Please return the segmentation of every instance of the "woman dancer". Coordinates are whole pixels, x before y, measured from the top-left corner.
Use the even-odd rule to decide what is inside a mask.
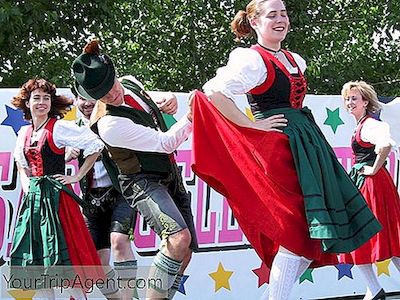
[[[385,167],[385,162],[392,148],[395,144],[391,138],[388,124],[374,119],[371,115],[379,112],[381,108],[374,88],[370,85],[363,81],[347,82],[343,87],[341,92],[347,111],[354,116],[357,122],[351,145],[353,152],[353,166],[350,175],[365,198],[369,207],[382,225],[382,230],[361,247],[351,253],[340,255],[340,261],[349,264],[355,264],[364,276],[367,283],[367,290],[364,300],[374,299],[385,299],[385,293],[378,281],[372,267],[373,263],[391,258],[394,265],[400,272],[400,199],[392,178]]]
[[[23,85],[18,94],[13,99],[11,103],[23,111],[25,119],[30,120],[32,124],[21,128],[17,140],[14,154],[17,164],[24,194],[14,235],[10,261],[11,269],[16,275],[34,277],[36,271],[41,271],[50,276],[70,276],[67,266],[72,265],[74,273],[81,276],[80,280],[93,279],[97,276],[102,276],[101,271],[78,269],[78,266],[95,266],[101,264],[94,245],[82,217],[78,204],[79,199],[72,191],[70,184],[79,181],[92,166],[103,147],[103,143],[89,130],[85,127],[79,127],[73,122],[61,120],[72,101],[64,96],[56,95],[56,87],[46,80],[34,78],[30,80]],[[83,149],[86,160],[78,173],[72,176],[65,176],[64,149],[67,146]],[[54,299],[54,286],[47,282],[39,282],[38,286],[29,287],[37,290],[35,298]],[[82,289],[74,287],[70,291],[75,299],[85,299]]]
[[[239,11],[231,24],[234,32],[239,39],[256,33],[258,43],[250,48],[237,48],[231,52],[227,66],[218,70],[216,77],[205,84],[203,88],[210,101],[200,93],[196,94],[197,99],[194,103],[193,129],[194,171],[216,189],[226,196],[238,222],[250,242],[261,258],[270,267],[272,263],[269,299],[287,299],[295,282],[313,260],[315,266],[337,263],[334,253],[347,252],[355,249],[372,237],[381,227],[366,205],[363,198],[342,167],[314,121],[311,112],[306,108],[301,108],[306,91],[306,81],[303,75],[307,63],[297,54],[281,49],[281,42],[285,39],[289,26],[289,21],[284,3],[280,0],[253,0],[247,6],[246,11]],[[234,102],[234,95],[248,93],[249,104],[257,121],[253,122],[238,109]]]

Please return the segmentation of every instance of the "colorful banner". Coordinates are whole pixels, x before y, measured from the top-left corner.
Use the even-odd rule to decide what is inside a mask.
[[[177,162],[181,168],[185,184],[192,197],[192,206],[200,249],[199,253],[194,254],[178,293],[175,299],[210,300],[258,299],[264,291],[267,285],[269,270],[265,267],[252,249],[232,215],[225,198],[210,188],[192,172],[190,167],[191,157],[191,140],[189,139],[178,149]],[[16,93],[18,89],[1,89],[0,95],[0,265],[5,264],[8,259],[21,193],[21,187],[13,157],[13,151],[18,130],[26,124],[20,111],[15,109],[9,102]],[[351,265],[339,265],[307,270],[294,288],[291,299],[306,299],[361,295],[365,292],[365,284],[357,268]],[[351,168],[351,156],[350,141],[355,125],[354,119],[344,109],[340,96],[325,96],[307,95],[305,103],[313,112],[316,120],[328,140],[334,148],[339,160],[347,170]],[[399,157],[400,133],[394,129],[400,128],[400,99],[385,103],[381,118],[390,124],[393,137],[398,144],[389,157],[387,167],[395,182],[399,187]],[[135,230],[135,239],[132,245],[137,254],[139,265],[149,266],[160,241],[143,220],[138,218]],[[380,282],[387,292],[400,292],[400,274],[389,260],[375,265]],[[186,102],[187,94],[178,93],[179,109],[176,118],[183,116],[187,108]],[[250,117],[252,117],[245,97],[238,97],[235,102]],[[77,170],[76,161],[68,164],[67,172],[74,174]],[[68,119],[74,119],[77,113],[75,109],[68,114]],[[69,89],[59,89],[60,93],[70,95]],[[79,194],[79,187],[75,185],[75,189]]]

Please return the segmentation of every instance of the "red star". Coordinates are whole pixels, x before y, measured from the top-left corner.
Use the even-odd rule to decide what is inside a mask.
[[[270,270],[263,262],[260,267],[252,270],[258,277],[258,287],[260,287],[265,283],[269,283]]]

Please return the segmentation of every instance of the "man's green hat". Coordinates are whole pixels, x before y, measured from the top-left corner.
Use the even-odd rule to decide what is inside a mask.
[[[99,55],[91,53],[83,53],[76,58],[72,64],[72,68],[75,79],[75,89],[80,96],[86,99],[93,99],[97,100],[105,96],[112,88],[114,84],[116,73],[112,61],[107,55]]]

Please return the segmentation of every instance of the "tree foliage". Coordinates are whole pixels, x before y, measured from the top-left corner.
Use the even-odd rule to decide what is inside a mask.
[[[14,87],[20,85],[32,76],[42,76],[61,86],[71,85],[70,64],[90,37],[98,37],[102,42],[103,51],[112,57],[116,65],[119,75],[133,74],[146,83],[148,89],[187,91],[199,87],[215,74],[216,69],[227,61],[228,53],[237,45],[230,30],[230,23],[237,10],[244,9],[248,1],[180,0],[118,0],[114,1],[104,0],[47,1],[43,0],[0,0],[0,73],[2,87]],[[380,0],[304,0],[290,1],[286,3],[290,15],[292,28],[285,42],[285,47],[302,55],[308,63],[307,75],[309,83],[310,93],[338,94],[343,83],[349,80],[362,79],[372,83],[381,95],[400,95],[399,41],[400,1]],[[249,41],[240,46],[245,46],[255,41]]]

